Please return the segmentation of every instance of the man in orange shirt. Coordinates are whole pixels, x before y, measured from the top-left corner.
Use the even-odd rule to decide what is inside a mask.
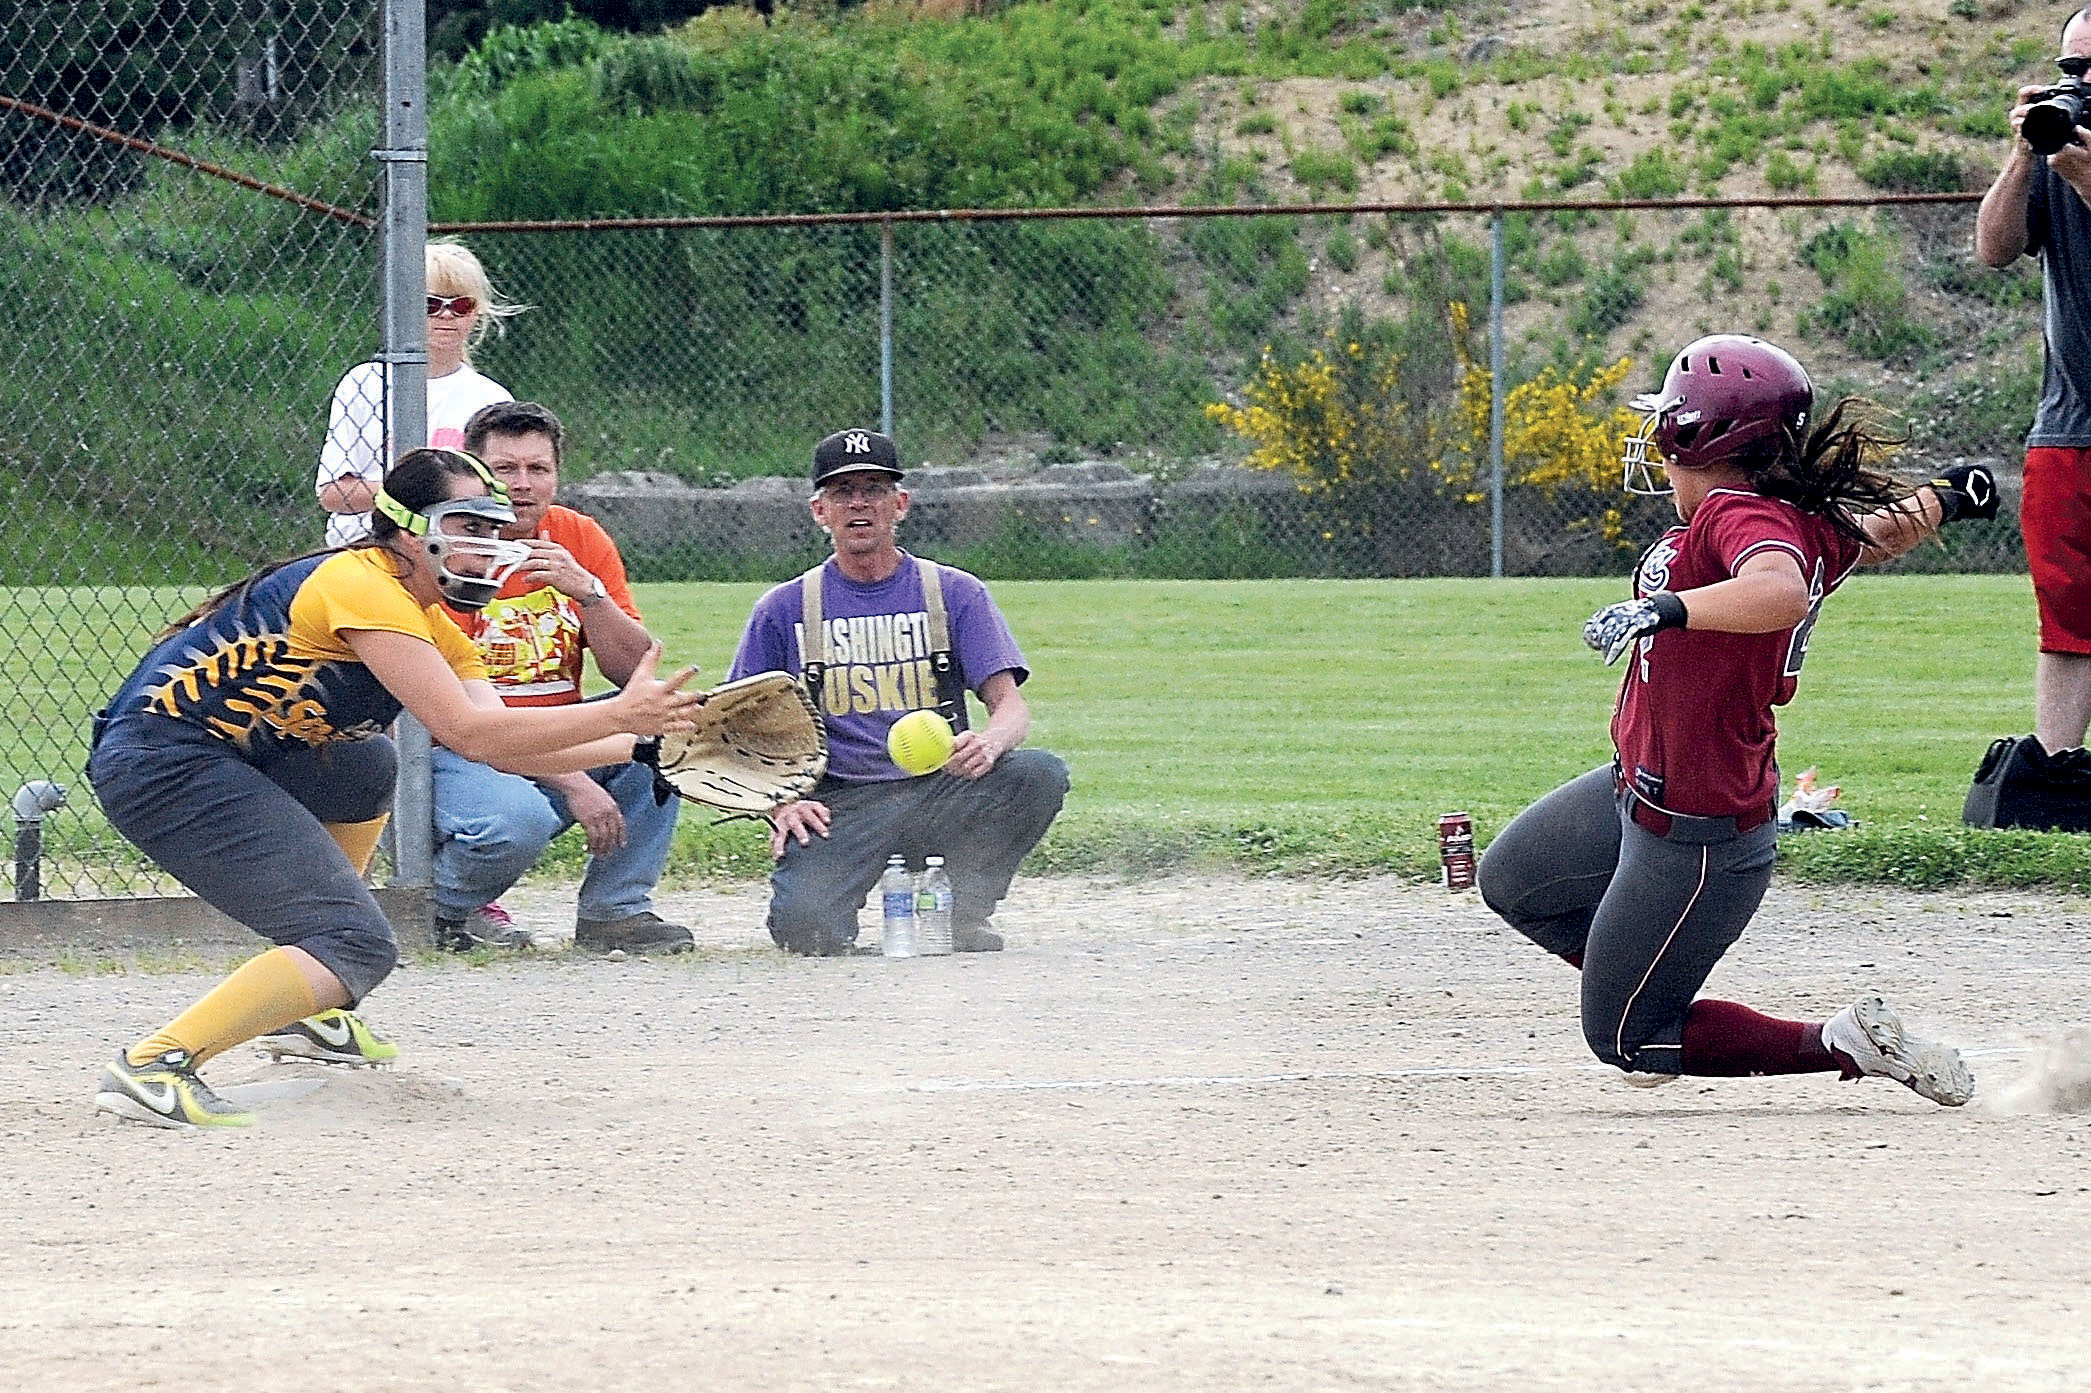
[[[670,850],[679,800],[655,801],[651,768],[628,762],[559,777],[529,778],[508,774],[438,747],[433,752],[436,847],[434,885],[437,941],[447,947],[526,946],[529,939],[483,910],[537,861],[552,838],[577,823],[585,830],[591,860],[579,893],[574,946],[593,952],[673,953],[692,949],[692,934],[653,912],[652,893]],[[479,612],[451,611],[479,652],[488,677],[508,706],[554,706],[580,702],[584,649],[607,680],[622,687],[653,643],[630,593],[621,556],[608,534],[590,517],[555,503],[565,433],[556,415],[535,402],[503,402],[479,410],[465,426],[465,443],[508,488],[516,520],[500,536],[529,543],[532,555],[512,572],[495,599]]]

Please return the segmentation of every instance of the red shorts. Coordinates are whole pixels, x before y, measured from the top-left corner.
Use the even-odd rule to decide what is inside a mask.
[[[2041,651],[2091,655],[2091,447],[2030,447],[2026,452],[2020,511],[2021,525],[2038,606]]]

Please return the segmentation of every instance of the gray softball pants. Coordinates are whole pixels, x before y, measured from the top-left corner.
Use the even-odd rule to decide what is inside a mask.
[[[306,950],[345,984],[352,1006],[387,976],[397,962],[398,948],[391,926],[355,868],[322,824],[367,822],[388,810],[396,772],[396,750],[382,735],[300,750],[260,767],[245,762],[223,741],[171,719],[144,714],[115,724],[97,744],[86,771],[96,796],[115,829],[203,900],[276,944]]]
[[[1614,770],[1608,765],[1562,785],[1520,813],[1489,846],[1479,865],[1479,889],[1490,908],[1540,946],[1581,966],[1581,1021],[1587,1045],[1600,1060],[1632,1073],[1679,1074],[1684,1017],[1713,967],[1740,936],[1768,888],[1775,855],[1773,822],[1738,834],[1733,818],[1678,818],[1666,837],[1633,822],[1625,796],[1614,792]]]
[[[830,809],[830,834],[802,846],[791,840],[772,874],[768,929],[776,945],[803,951],[855,942],[858,912],[892,854],[906,856],[911,869],[920,869],[927,855],[943,856],[953,885],[953,923],[958,927],[984,925],[1008,889],[1019,864],[1045,833],[1062,806],[1070,782],[1065,763],[1044,749],[1017,749],[1002,756],[984,777],[970,780],[943,773],[898,781],[856,782],[823,779],[810,796]]]

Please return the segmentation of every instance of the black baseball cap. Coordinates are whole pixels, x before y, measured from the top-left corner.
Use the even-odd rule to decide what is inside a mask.
[[[870,471],[881,472],[895,479],[903,478],[894,441],[885,434],[865,429],[846,429],[829,435],[816,444],[813,456],[812,479],[816,489],[831,477],[847,473]]]

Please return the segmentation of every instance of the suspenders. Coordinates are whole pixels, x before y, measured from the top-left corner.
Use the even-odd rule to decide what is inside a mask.
[[[929,558],[911,558],[918,569],[929,626],[930,652],[928,659],[935,684],[936,702],[934,708],[950,722],[954,731],[968,729],[967,707],[952,649],[939,569]],[[821,594],[825,560],[802,574],[802,683],[817,709],[823,709],[823,692],[828,655]]]

